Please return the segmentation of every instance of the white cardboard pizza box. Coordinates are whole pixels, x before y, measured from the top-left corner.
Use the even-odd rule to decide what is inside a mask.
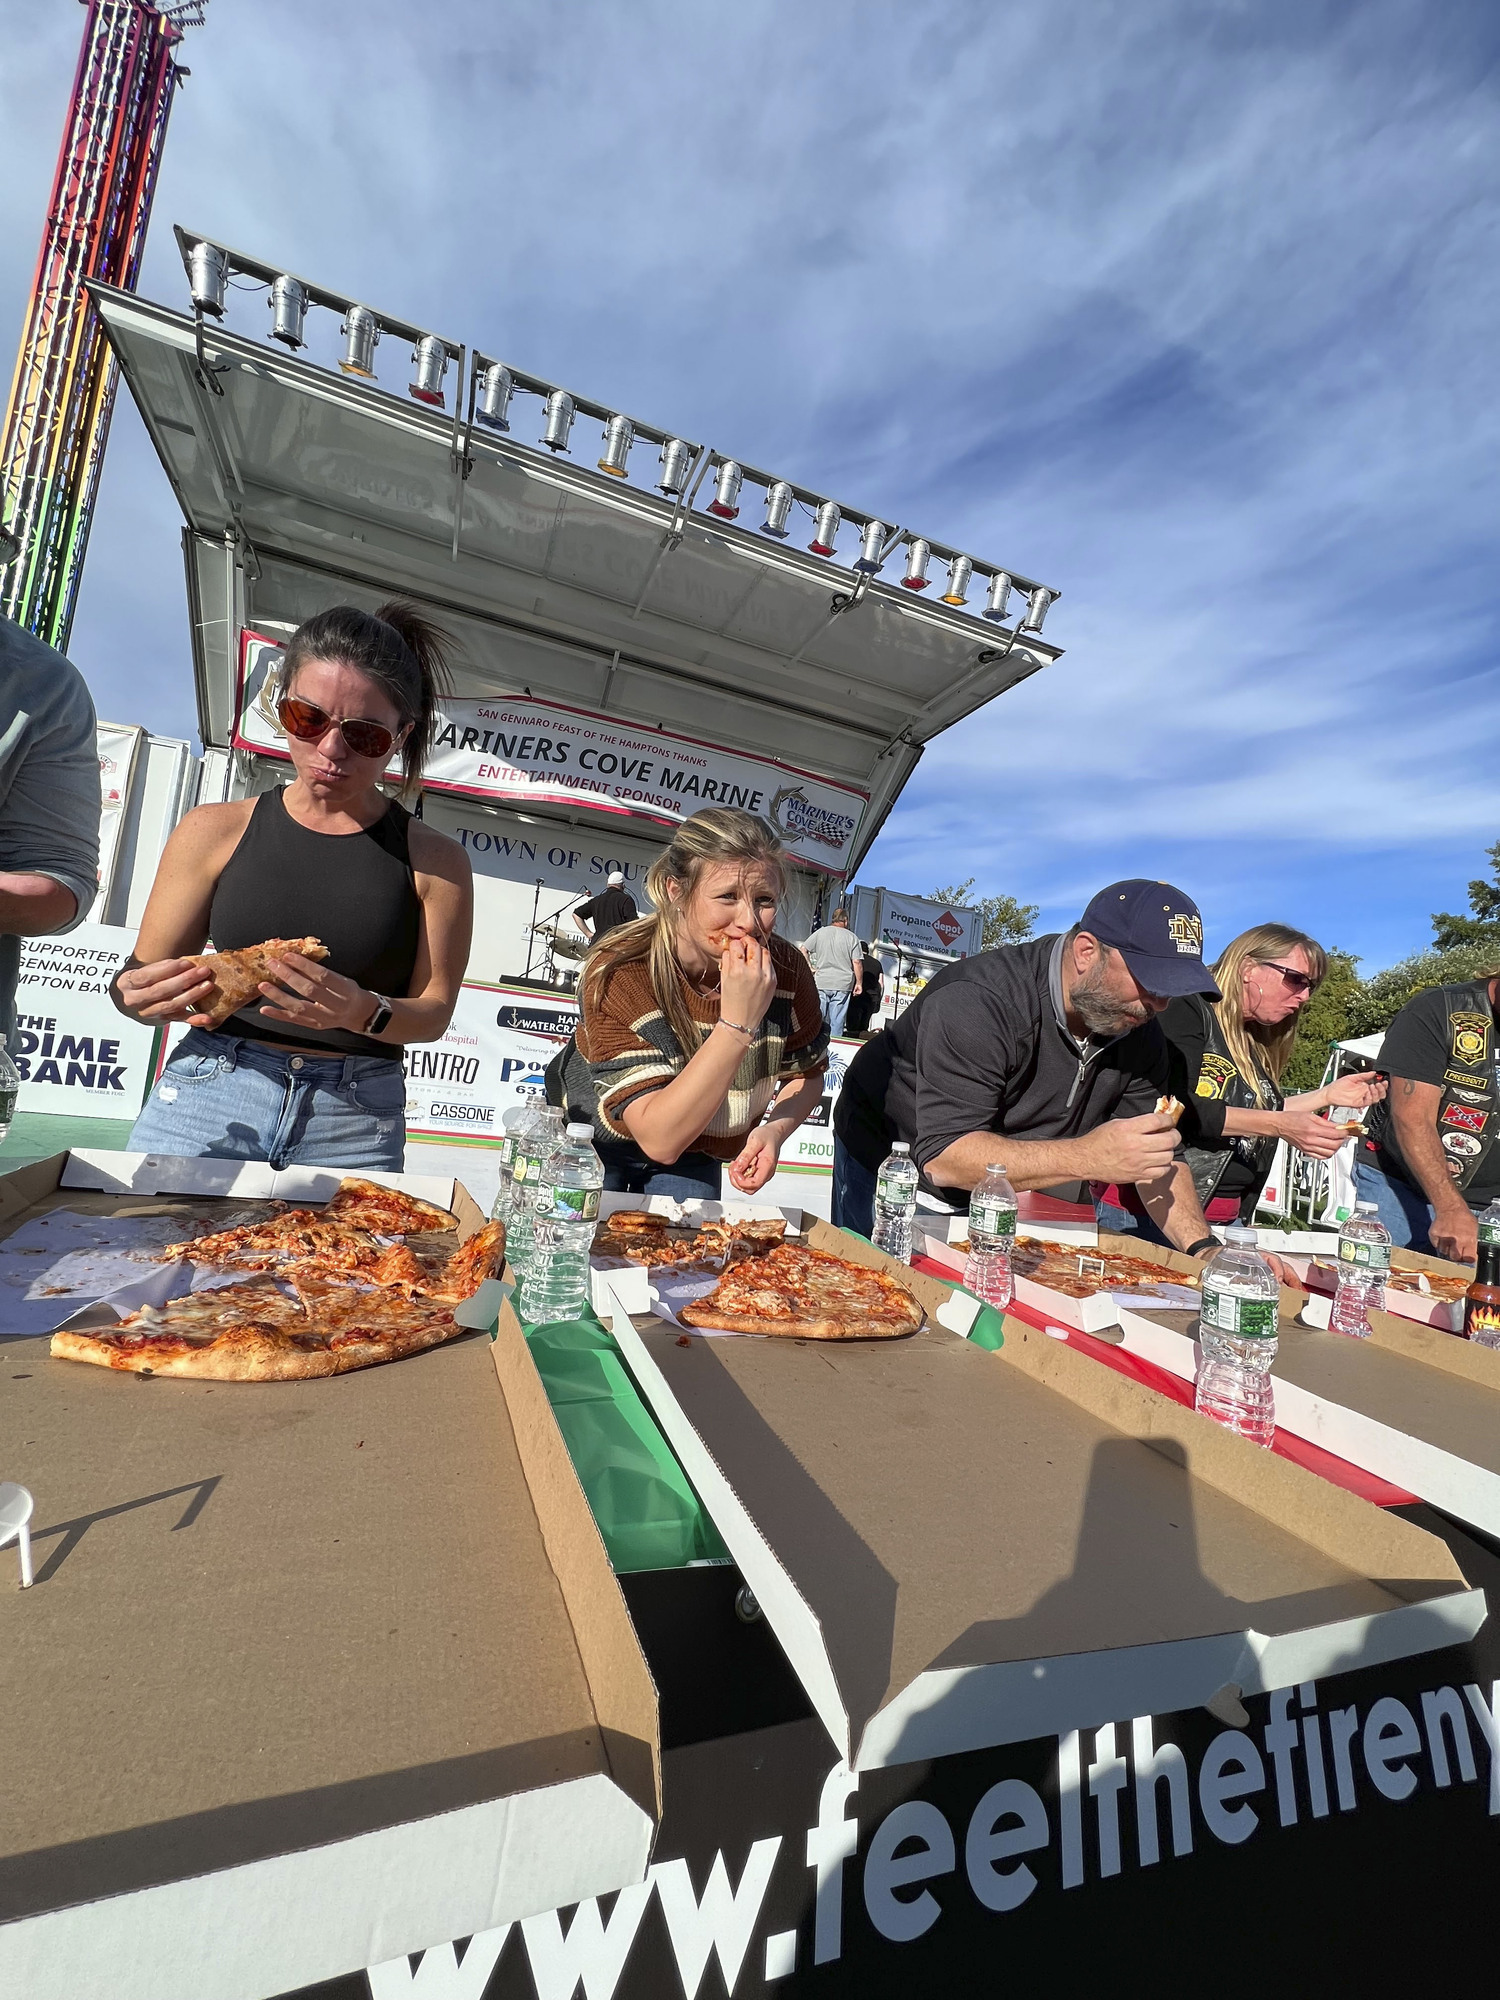
[[[1327,1300],[1308,1300],[1298,1320],[1299,1295],[1283,1288],[1280,1338],[1273,1373],[1277,1425],[1393,1483],[1491,1535],[1500,1535],[1500,1354],[1389,1314],[1372,1313],[1368,1340],[1333,1333],[1326,1328]],[[1197,1364],[1196,1322],[1193,1315],[1126,1310],[1120,1312],[1121,1345],[1185,1380],[1194,1380]],[[1323,1324],[1304,1323],[1310,1309]]]
[[[36,1581],[1,1617],[0,1992],[38,2000],[258,2000],[642,1880],[659,1812],[659,1742],[654,1691],[630,1619],[509,1304],[495,1329],[391,1365],[321,1381],[242,1385],[132,1376],[50,1359],[45,1337],[5,1339],[0,1463],[36,1495]],[[140,1205],[140,1194],[68,1191],[62,1155],[0,1178],[0,1235],[43,1205]],[[450,1195],[464,1235],[484,1220],[461,1186]]]
[[[1384,1310],[1390,1315],[1454,1333],[1462,1329],[1464,1317],[1464,1300],[1451,1300],[1387,1286]],[[1285,1259],[1308,1291],[1331,1295],[1336,1286],[1337,1239],[1319,1247],[1317,1256],[1294,1252]],[[1393,1269],[1471,1281],[1472,1272],[1466,1267],[1398,1248],[1391,1251]]]
[[[1014,1277],[1014,1296],[1023,1304],[1048,1316],[1054,1323],[1084,1332],[1097,1333],[1117,1325],[1121,1297],[1104,1290],[1078,1297],[1055,1290],[1017,1272]],[[1137,1239],[1096,1232],[1093,1244],[1069,1244],[1069,1250],[1078,1256],[1080,1273],[1087,1276],[1090,1256],[1097,1258],[1101,1247],[1117,1250],[1161,1266],[1164,1280],[1178,1283],[1197,1274],[1198,1261]],[[948,1243],[929,1235],[925,1240],[926,1255],[962,1279],[967,1256],[953,1246],[966,1238],[967,1217],[953,1217]]]
[[[676,1328],[616,1310],[609,1321],[636,1379],[751,1587],[839,1753],[857,1770],[889,1766],[1206,1702],[1228,1683],[1256,1691],[1456,1643],[1475,1632],[1486,1611],[1441,1543],[1283,1461],[1251,1450],[1204,1421],[1011,1318],[995,1356],[940,1326],[934,1316],[954,1294],[943,1282],[896,1266],[866,1243],[816,1221],[811,1243],[902,1277],[930,1314],[927,1328],[908,1339],[834,1342],[681,1336]]]

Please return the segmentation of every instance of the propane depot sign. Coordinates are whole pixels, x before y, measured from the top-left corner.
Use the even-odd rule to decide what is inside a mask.
[[[534,699],[501,696],[443,702],[424,780],[427,789],[510,803],[589,809],[673,825],[708,805],[733,806],[762,815],[777,828],[792,855],[804,866],[839,874],[868,801],[864,792],[834,784],[790,765],[772,763],[660,729],[623,726],[613,718]],[[247,630],[242,636],[235,745],[242,749],[284,758],[288,754],[274,709],[282,646]]]
[[[520,986],[464,984],[450,1028],[439,1043],[411,1045],[406,1052],[408,1137],[418,1143],[496,1145],[503,1135],[503,1116],[508,1109],[544,1096],[544,1071],[578,1023],[573,995],[551,995]],[[831,1173],[833,1152],[832,1109],[842,1078],[860,1043],[842,1042],[833,1045],[824,1100],[783,1149],[781,1170]]]
[[[24,940],[16,1002],[18,1028],[13,1055],[22,1078],[17,1104],[20,1111],[133,1120],[149,1088],[155,1030],[121,1016],[108,997],[108,981],[133,948],[135,932],[122,927],[85,924],[64,935]]]
[[[885,889],[857,887],[850,892],[851,922],[859,935],[870,939],[885,938],[912,953],[933,953],[965,957],[982,950],[983,912]]]

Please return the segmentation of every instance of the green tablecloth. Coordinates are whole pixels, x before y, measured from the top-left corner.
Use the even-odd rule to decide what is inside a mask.
[[[698,1560],[728,1560],[727,1549],[641,1397],[613,1338],[589,1309],[579,1320],[524,1327],[527,1341],[616,1573],[683,1566]]]
[[[0,1148],[0,1172],[27,1161],[74,1148],[120,1150],[125,1148],[134,1120],[107,1120],[18,1111]]]

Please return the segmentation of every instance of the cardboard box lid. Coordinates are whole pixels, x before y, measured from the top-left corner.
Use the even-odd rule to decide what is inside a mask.
[[[838,1747],[856,1769],[908,1761],[1205,1701],[1230,1681],[1245,1689],[1284,1685],[1341,1667],[1451,1643],[1477,1629],[1485,1610],[1443,1545],[1102,1369],[1013,1321],[996,1357],[933,1325],[909,1340],[838,1343],[680,1337],[675,1328],[618,1314],[612,1322],[639,1380]],[[886,1262],[869,1247],[815,1224],[812,1239],[866,1264]],[[931,1312],[949,1293],[938,1281],[904,1274]]]
[[[255,2000],[642,1879],[658,1812],[658,1734],[650,1676],[509,1307],[493,1344],[482,1332],[389,1366],[320,1381],[241,1385],[136,1377],[49,1359],[46,1338],[0,1340],[0,1469],[35,1493],[35,1588],[5,1593],[1,1623],[0,1990],[59,1996],[100,1989],[103,1966],[112,2000]]]

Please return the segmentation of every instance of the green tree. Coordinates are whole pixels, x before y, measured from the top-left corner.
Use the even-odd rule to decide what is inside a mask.
[[[930,899],[958,908],[978,909],[983,915],[982,947],[988,949],[999,945],[1023,941],[1031,936],[1035,922],[1040,913],[1040,905],[1023,905],[1015,897],[1003,894],[977,899],[969,898],[976,879],[972,877],[956,887],[933,889]]]
[[[1356,969],[1359,960],[1355,955],[1336,949],[1330,950],[1326,977],[1299,1016],[1297,1036],[1281,1086],[1288,1095],[1317,1087],[1321,1081],[1332,1044],[1360,1031],[1350,1027],[1350,1013],[1364,989]]]
[[[1430,949],[1419,952],[1360,983],[1348,1006],[1348,1034],[1358,1036],[1385,1030],[1409,999],[1423,991],[1439,985],[1465,982],[1492,974],[1500,967],[1500,945],[1480,939],[1458,944],[1447,950]]]
[[[1500,840],[1486,849],[1492,880],[1474,879],[1467,886],[1471,914],[1467,917],[1451,913],[1433,913],[1434,950],[1448,952],[1468,946],[1487,947],[1493,955],[1500,956]]]

